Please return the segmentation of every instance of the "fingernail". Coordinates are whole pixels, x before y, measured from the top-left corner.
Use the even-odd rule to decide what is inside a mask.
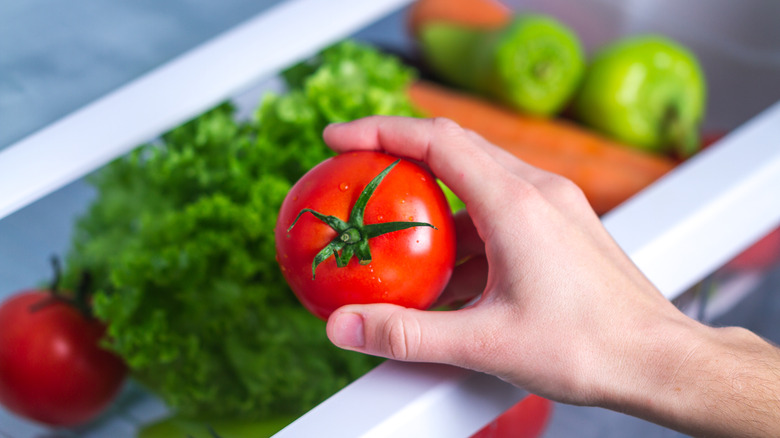
[[[365,345],[364,326],[362,316],[355,313],[345,312],[337,315],[333,326],[334,330],[332,332],[333,336],[331,340],[334,344],[340,347],[355,348],[360,348]]]

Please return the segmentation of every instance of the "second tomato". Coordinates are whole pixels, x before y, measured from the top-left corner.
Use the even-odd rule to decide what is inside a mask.
[[[285,277],[293,291],[306,308],[324,320],[336,309],[346,304],[391,303],[423,310],[433,304],[449,281],[455,261],[455,240],[453,220],[447,201],[436,180],[427,170],[407,160],[400,160],[384,153],[363,151],[343,154],[324,161],[305,174],[291,189],[282,205],[275,232],[278,261]]]
[[[127,372],[126,366],[120,357],[100,346],[106,328],[100,321],[87,316],[63,299],[54,299],[49,291],[30,290],[16,294],[0,305],[0,403],[10,411],[38,422],[55,426],[75,426],[89,422],[102,413],[118,394]]]

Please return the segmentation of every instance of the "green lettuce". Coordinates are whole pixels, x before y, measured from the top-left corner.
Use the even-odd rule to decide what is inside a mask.
[[[325,125],[375,114],[416,115],[404,92],[415,73],[395,58],[364,45],[346,41],[323,51],[313,59],[289,69],[284,75],[290,89],[282,95],[266,95],[250,120],[236,120],[234,107],[227,102],[121,157],[89,177],[98,194],[87,212],[77,222],[64,276],[65,284],[73,286],[85,271],[91,273],[95,315],[108,324],[105,345],[125,358],[135,379],[154,392],[180,414],[191,417],[266,418],[283,415],[300,415],[377,364],[379,359],[337,349],[326,339],[324,323],[308,313],[297,301],[281,275],[275,259],[273,230],[280,205],[291,185],[309,169],[332,154],[320,136]]]

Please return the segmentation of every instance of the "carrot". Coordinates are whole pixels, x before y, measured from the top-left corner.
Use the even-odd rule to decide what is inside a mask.
[[[408,21],[409,28],[412,35],[417,35],[422,26],[427,23],[440,21],[478,28],[498,28],[508,24],[512,16],[511,10],[496,0],[418,0],[409,8]]]
[[[418,81],[409,88],[408,94],[414,106],[426,116],[450,118],[465,128],[473,130],[495,144],[507,150],[530,164],[569,178],[581,188],[597,213],[602,214],[624,201],[674,167],[674,162],[669,159],[632,149],[593,133],[565,120],[528,117],[495,105],[487,101],[428,82]]]

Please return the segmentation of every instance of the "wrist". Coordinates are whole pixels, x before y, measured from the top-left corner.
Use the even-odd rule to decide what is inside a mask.
[[[723,328],[708,327],[696,321],[683,317],[672,322],[667,321],[643,332],[625,357],[630,359],[621,378],[615,379],[607,386],[601,406],[639,417],[693,435],[704,434],[716,436],[738,436],[745,433],[745,427],[759,427],[759,424],[746,425],[744,421],[752,419],[769,420],[768,427],[778,427],[780,420],[780,351],[746,329],[733,327]]]
[[[632,414],[636,410],[645,410],[650,406],[668,406],[668,395],[682,392],[683,388],[681,384],[689,382],[686,379],[692,361],[697,361],[702,353],[702,347],[707,349],[712,329],[682,315],[683,314],[638,320],[631,329],[622,331],[622,342],[617,345],[606,366],[609,372],[605,375],[595,401],[598,406]],[[671,397],[676,402],[680,400],[676,397]]]
[[[704,368],[710,358],[718,354],[712,350],[718,350],[714,329],[692,320],[679,319],[679,320],[659,322],[658,327],[651,327],[637,334],[641,339],[635,339],[626,356],[630,359],[626,365],[627,369],[623,379],[613,380],[604,402],[605,407],[642,417],[653,422],[676,422],[679,415],[697,402],[697,395],[693,388],[703,376]]]

